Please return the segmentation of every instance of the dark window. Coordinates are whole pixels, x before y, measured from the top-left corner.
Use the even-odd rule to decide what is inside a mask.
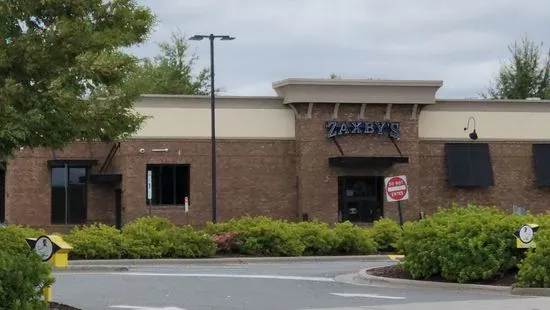
[[[545,187],[550,185],[550,144],[534,144],[533,147],[534,161],[536,182],[537,186]]]
[[[0,223],[4,223],[5,221],[5,170],[1,168],[0,169]]]
[[[64,224],[66,219],[68,224],[78,224],[85,223],[86,219],[86,207],[87,195],[86,190],[87,168],[83,167],[69,167],[66,169],[63,167],[53,167],[51,170],[51,205],[52,209],[51,218],[53,224]]]
[[[190,201],[190,166],[183,164],[149,164],[146,169],[148,174],[150,171],[152,178],[152,198],[150,202],[147,198],[147,186],[146,189],[146,200],[153,205],[183,205],[187,196]]]
[[[468,143],[451,143],[445,145],[448,181],[451,186],[464,187],[487,187],[494,185],[493,172],[488,144]]]

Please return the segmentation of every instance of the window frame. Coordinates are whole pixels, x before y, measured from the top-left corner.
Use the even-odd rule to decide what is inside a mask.
[[[190,198],[191,190],[191,164],[184,164],[176,163],[178,164],[164,163],[152,163],[150,164],[146,164],[145,175],[145,201],[147,205],[158,207],[166,206],[169,207],[183,206],[185,203],[178,203],[177,200],[177,167],[181,167],[185,168],[186,173],[182,176],[187,184],[186,189],[186,193],[184,193],[184,197],[186,196],[190,204],[191,196]],[[162,194],[160,194],[160,198],[156,199],[155,196],[155,183],[157,179],[160,180],[159,193],[162,193],[163,182],[162,177],[162,169],[170,166],[173,170],[173,174],[171,182],[173,189],[173,203],[163,203],[162,198]],[[148,171],[152,171],[152,192],[153,196],[150,201],[147,197],[147,177]],[[159,177],[155,176],[154,168],[159,169],[160,173]]]
[[[67,219],[67,225],[83,224],[87,222],[88,202],[88,179],[90,175],[90,167],[86,165],[72,164],[67,164],[68,174],[63,173],[63,179],[65,184],[66,181],[67,187],[64,185],[60,187],[65,191],[69,190],[71,185],[70,180],[70,169],[84,169],[84,182],[82,182],[83,186],[83,201],[82,210],[83,214],[82,218],[78,221],[71,221],[70,215]],[[58,220],[54,219],[54,214],[58,214],[54,210],[54,188],[53,177],[54,169],[58,169],[65,170],[65,166],[59,165],[55,165],[50,167],[49,172],[50,186],[50,223],[53,225],[65,225],[65,218]],[[64,213],[66,208],[70,210],[70,205],[64,208],[63,211]],[[63,200],[63,204],[67,203]],[[68,203],[70,204],[70,198]]]
[[[447,181],[447,184],[452,187],[465,188],[486,188],[494,186],[494,172],[489,143],[445,143],[444,147],[445,157],[445,165]],[[452,164],[448,158],[458,154],[451,154],[456,151],[465,152],[468,157],[467,159],[460,159],[467,161],[461,163],[467,163],[469,174],[467,180],[456,180],[453,176],[453,169],[451,169]],[[479,160],[488,161],[488,167],[475,167],[479,165]],[[484,152],[483,158],[475,158],[477,152]],[[487,156],[485,159],[485,151]]]
[[[550,167],[541,166],[545,163],[548,163],[549,161],[539,157],[545,157],[550,159],[550,147],[550,143],[533,143],[532,146],[533,164],[534,180],[536,187],[550,187]],[[541,154],[538,152],[547,153],[547,154]],[[545,174],[549,174],[546,177]],[[544,156],[548,154],[549,156]],[[550,164],[545,164],[550,166]]]

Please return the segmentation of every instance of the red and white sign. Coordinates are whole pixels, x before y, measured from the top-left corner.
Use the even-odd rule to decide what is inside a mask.
[[[392,202],[406,200],[409,198],[409,193],[408,188],[407,179],[405,175],[397,176],[389,177],[385,178],[385,187],[386,197],[388,202]]]

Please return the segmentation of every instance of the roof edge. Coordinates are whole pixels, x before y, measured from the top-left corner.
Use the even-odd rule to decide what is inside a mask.
[[[160,94],[143,94],[139,96],[142,98],[167,98],[196,99],[211,99],[210,95],[192,95]],[[216,100],[221,99],[234,99],[255,100],[253,99],[260,100],[281,100],[284,98],[277,96],[248,96],[244,95],[240,96],[236,95],[216,95]]]
[[[272,87],[275,89],[289,85],[307,85],[330,86],[393,86],[416,87],[440,87],[444,84],[442,80],[388,80],[366,79],[334,79],[324,78],[320,79],[298,78],[289,78],[281,80],[272,83]]]
[[[523,103],[542,104],[550,104],[550,100],[543,100],[521,99],[436,99],[436,104],[442,104],[446,103],[455,104],[473,104],[486,103],[490,104],[507,103],[520,103],[525,104]]]

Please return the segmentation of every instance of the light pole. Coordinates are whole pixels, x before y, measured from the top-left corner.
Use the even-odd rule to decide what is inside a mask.
[[[210,88],[211,106],[210,104],[211,112],[211,160],[212,158],[211,169],[212,173],[211,178],[211,184],[212,192],[211,196],[212,214],[212,222],[216,224],[216,216],[217,212],[216,205],[217,202],[216,197],[217,190],[216,185],[216,146],[215,123],[215,97],[214,74],[214,40],[218,38],[222,40],[234,40],[235,38],[231,36],[227,35],[218,35],[210,34],[208,35],[195,35],[189,38],[189,40],[195,40],[199,41],[203,39],[209,39],[210,43]]]

